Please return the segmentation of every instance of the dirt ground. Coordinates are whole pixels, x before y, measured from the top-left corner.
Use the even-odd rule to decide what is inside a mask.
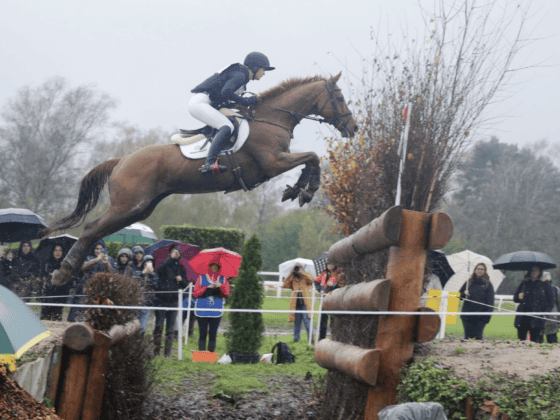
[[[555,344],[551,346],[547,344],[543,347],[529,341],[505,340],[491,340],[475,341],[459,339],[445,339],[441,341],[435,341],[421,345],[416,359],[425,358],[437,359],[445,367],[452,367],[460,378],[465,380],[470,384],[476,384],[486,373],[501,373],[516,375],[525,380],[529,380],[534,375],[541,376],[555,368],[560,368],[560,345]]]

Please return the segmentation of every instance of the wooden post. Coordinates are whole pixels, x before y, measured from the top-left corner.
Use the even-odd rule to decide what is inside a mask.
[[[450,217],[443,213],[432,214],[402,210],[402,221],[398,246],[391,246],[386,277],[392,280],[388,311],[403,311],[410,312],[417,311],[421,296],[423,279],[427,250],[443,247],[452,236],[453,227]],[[376,386],[369,389],[364,420],[378,420],[378,412],[385,407],[396,403],[397,387],[400,377],[400,371],[411,358],[413,351],[413,338],[419,334],[417,317],[402,315],[390,315],[379,320],[376,347],[380,352],[379,372]]]
[[[380,353],[378,349],[364,349],[360,347],[333,341],[328,339],[324,339],[316,343],[315,352],[315,357],[319,365],[328,369],[336,369],[372,386],[376,383],[377,379]]]
[[[53,407],[56,407],[57,398],[57,394],[59,386],[61,374],[63,346],[62,345],[58,345],[54,347],[50,364],[47,381],[47,385],[45,395],[52,403]]]
[[[82,351],[88,348],[93,345],[94,341],[94,337],[95,331],[88,323],[84,322],[80,323],[75,323],[67,328],[64,333],[63,340],[63,344],[75,351]]]
[[[98,420],[100,413],[103,399],[109,355],[111,343],[111,339],[107,334],[96,331],[94,338],[94,347],[86,384],[86,389],[82,412],[81,420]]]
[[[65,420],[80,420],[80,416],[86,387],[86,381],[88,369],[88,355],[81,353],[73,353],[70,356],[66,372],[61,396],[60,400],[58,416]]]
[[[324,296],[323,311],[387,311],[391,286],[391,281],[387,279],[376,280],[366,283],[362,283],[337,289]]]

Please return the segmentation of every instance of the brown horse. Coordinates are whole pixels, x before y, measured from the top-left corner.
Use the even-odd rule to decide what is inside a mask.
[[[100,194],[107,180],[110,194],[110,208],[98,219],[85,225],[83,232],[65,258],[59,271],[54,273],[53,280],[54,284],[65,284],[81,266],[91,245],[101,238],[111,234],[133,223],[146,219],[161,200],[172,194],[191,194],[238,190],[242,187],[231,170],[218,176],[211,174],[201,174],[199,169],[204,160],[190,160],[185,158],[176,144],[148,146],[124,157],[109,160],[93,168],[82,180],[77,205],[72,214],[56,222],[46,231],[46,235],[58,230],[65,230],[83,223],[86,214],[96,206]],[[320,186],[320,160],[315,152],[290,153],[289,148],[293,130],[298,123],[309,115],[319,115],[339,130],[343,137],[352,137],[357,129],[357,124],[336,84],[341,73],[327,80],[318,76],[301,79],[290,79],[259,95],[259,102],[252,113],[247,110],[243,110],[247,116],[251,117],[249,137],[241,149],[233,156],[241,170],[246,185],[255,186],[302,164],[306,165],[296,184],[283,192],[283,200],[299,198],[300,206],[310,201]]]

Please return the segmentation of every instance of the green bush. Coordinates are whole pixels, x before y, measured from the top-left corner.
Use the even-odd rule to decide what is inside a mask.
[[[401,376],[401,382],[397,387],[398,392],[397,399],[397,403],[416,402],[436,402],[441,404],[446,411],[449,420],[466,420],[465,404],[467,397],[473,397],[474,401],[474,407],[478,407],[482,405],[484,398],[490,399],[487,392],[477,387],[470,387],[467,382],[458,378],[452,371],[439,367],[433,359],[426,359],[409,365],[403,369]]]
[[[222,247],[232,251],[240,253],[245,239],[245,235],[243,231],[239,229],[214,227],[208,228],[200,228],[185,224],[181,226],[163,226],[162,230],[165,238],[174,239],[189,244],[196,245],[203,249]]]
[[[262,262],[260,254],[260,242],[254,234],[245,244],[242,253],[242,263],[234,286],[227,304],[233,309],[261,309],[264,299],[264,289],[257,272]],[[257,353],[261,346],[265,328],[261,313],[253,313],[231,312],[229,316],[230,325],[226,337],[227,353],[233,352],[249,354]]]

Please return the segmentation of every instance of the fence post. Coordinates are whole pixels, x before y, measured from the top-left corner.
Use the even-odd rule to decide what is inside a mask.
[[[81,420],[97,420],[101,411],[106,378],[107,368],[111,343],[111,339],[107,334],[96,331],[94,337],[94,347],[92,353],[92,357],[88,374],[84,401]]]
[[[280,286],[276,286],[277,292],[277,298],[280,298],[281,296],[282,289],[282,285],[278,285]]]
[[[88,355],[84,353],[72,352],[70,355],[68,365],[65,372],[62,393],[60,398],[58,416],[66,420],[80,420],[80,416],[82,408],[86,386],[86,382],[88,370]]]
[[[192,301],[193,285],[192,281],[189,285],[190,290],[189,291],[188,303],[187,312],[187,316],[185,328],[185,338],[184,342],[185,346],[187,345],[188,341],[189,329],[191,313],[192,313],[191,307]]]
[[[449,292],[445,291],[442,291],[439,310],[441,312],[447,312],[448,304],[448,300]],[[441,324],[439,332],[437,338],[441,340],[445,337],[446,321],[447,317],[445,313],[444,315],[440,315],[441,320]]]
[[[320,326],[321,318],[323,307],[324,299],[324,295],[321,295],[320,300],[318,316],[317,327],[316,332],[316,336],[315,343],[318,343],[319,341]]]
[[[315,293],[315,288],[312,288],[312,296],[311,311],[310,328],[308,340],[308,344],[310,345],[312,344],[313,330],[314,323],[315,305],[315,298],[316,300]]]
[[[177,316],[178,334],[178,360],[182,360],[182,330],[183,332],[182,326],[183,300],[183,290],[179,288],[178,293],[178,304],[179,308]]]

